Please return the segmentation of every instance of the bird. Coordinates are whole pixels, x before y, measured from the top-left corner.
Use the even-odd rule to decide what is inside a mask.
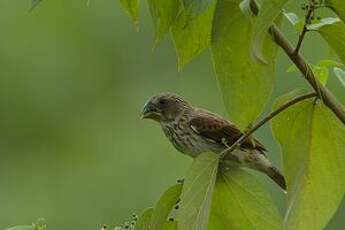
[[[241,137],[243,133],[234,123],[212,112],[199,108],[193,106],[181,97],[173,93],[164,92],[153,96],[145,103],[141,112],[142,119],[150,119],[159,123],[165,135],[176,149],[180,152],[194,158],[204,152],[213,152],[217,154],[221,154]],[[255,138],[248,138],[239,146],[233,151],[225,156],[222,160],[224,164],[230,167],[246,167],[264,173],[270,178],[284,191],[286,191],[286,182],[282,173],[271,163],[266,154],[267,150],[261,142]]]

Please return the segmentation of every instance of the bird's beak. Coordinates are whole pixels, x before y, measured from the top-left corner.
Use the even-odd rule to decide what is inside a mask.
[[[158,121],[159,121],[161,117],[161,113],[160,109],[156,108],[152,103],[146,103],[141,113],[141,118],[144,119],[152,119]]]

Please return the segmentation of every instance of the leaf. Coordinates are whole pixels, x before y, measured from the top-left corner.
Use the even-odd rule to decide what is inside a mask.
[[[265,43],[265,54],[268,65],[263,65],[255,61],[251,56],[251,21],[240,11],[239,6],[240,0],[234,1],[218,0],[214,18],[212,42],[212,54],[217,78],[222,94],[224,103],[229,115],[230,119],[242,129],[244,129],[259,116],[270,97],[274,85],[275,61],[277,53],[277,47],[273,42],[271,38],[267,37]]]
[[[177,222],[175,221],[169,221],[165,222],[161,230],[177,230]]]
[[[329,77],[329,69],[327,67],[315,65],[310,65],[313,71],[313,72],[316,76],[322,85],[326,85]]]
[[[317,30],[335,52],[342,62],[343,63],[345,64],[345,25],[343,22],[334,20],[332,24],[330,21],[326,25],[325,23],[317,25],[316,26],[315,24],[313,28]]]
[[[196,16],[192,18],[188,17],[188,16],[184,10],[180,12],[175,22],[172,26],[172,35],[174,44],[178,59],[178,69],[180,70],[193,59],[209,46],[211,37],[212,26],[215,4],[212,4],[205,12]]]
[[[274,135],[279,142],[283,152],[284,165],[288,188],[288,208],[284,222],[284,229],[290,230],[304,230],[306,225],[310,229],[324,229],[327,224],[336,211],[343,198],[345,191],[345,127],[329,109],[321,102],[315,104],[314,99],[310,99],[298,103],[283,112],[273,120],[273,131]],[[273,109],[278,107],[300,94],[301,91],[294,91],[277,100]]]
[[[154,210],[152,214],[150,225],[150,230],[161,230],[163,225],[164,225],[167,220],[167,218],[172,209],[178,200],[182,190],[182,186],[183,185],[179,184],[171,187],[165,191],[154,208]]]
[[[345,1],[343,0],[325,0],[325,4],[330,8],[341,18],[344,23],[345,21]]]
[[[182,3],[187,16],[195,16],[204,12],[207,11],[208,7],[210,7],[214,1],[215,0],[182,0]]]
[[[174,21],[177,16],[178,11],[179,7],[179,0],[148,0],[148,3],[155,30],[155,44],[159,43],[164,37],[165,34],[169,31],[170,27]]]
[[[300,19],[295,13],[291,12],[284,12],[283,14],[294,27],[297,32],[300,32],[302,29],[304,25],[304,22],[301,20]]]
[[[21,226],[16,226],[5,229],[7,230],[33,230],[32,226],[30,225],[19,225]]]
[[[335,66],[333,70],[335,74],[339,80],[343,87],[345,87],[345,71],[342,69],[336,67]]]
[[[278,17],[282,10],[284,5],[289,1],[287,0],[271,0],[269,1],[264,1],[258,15],[254,20],[253,32],[252,41],[252,51],[255,57],[262,62],[267,63],[265,55],[263,52],[265,50],[264,45],[266,41],[268,34],[268,30],[274,20]]]
[[[153,208],[149,208],[145,210],[138,219],[136,225],[135,229],[138,230],[150,230],[150,225],[151,219],[153,212]]]
[[[224,174],[220,174],[218,177],[213,196],[209,230],[226,230],[230,229],[243,230],[253,229],[260,230],[270,230],[281,229],[282,223],[281,217],[268,193],[258,181],[251,175],[242,169],[234,168]]]
[[[316,23],[314,23],[310,25],[308,25],[308,29],[311,30],[317,30],[325,26],[334,24],[338,22],[339,22],[341,21],[337,18],[331,17],[326,17],[328,18],[323,18]]]
[[[343,64],[339,62],[332,60],[327,59],[323,60],[320,60],[317,65],[319,66],[328,67],[326,68],[333,67],[339,67],[343,66]]]
[[[209,216],[210,207],[212,198],[212,194],[214,186],[216,180],[216,176],[218,167],[218,156],[214,153],[205,152],[199,155],[193,162],[191,167],[188,171],[185,180],[182,191],[180,207],[179,211],[177,214],[178,230],[203,230],[207,229]]]
[[[138,25],[139,21],[139,0],[120,0],[120,2],[126,12],[131,18],[134,24],[137,25]]]
[[[288,74],[289,73],[299,72],[299,70],[297,66],[293,64],[293,65],[290,66],[287,70]]]

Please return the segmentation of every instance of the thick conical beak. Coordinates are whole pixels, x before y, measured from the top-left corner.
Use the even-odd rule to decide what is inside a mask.
[[[161,111],[152,104],[152,103],[149,102],[145,104],[143,109],[141,113],[141,118],[144,119],[152,119],[158,121],[160,120],[161,116]]]

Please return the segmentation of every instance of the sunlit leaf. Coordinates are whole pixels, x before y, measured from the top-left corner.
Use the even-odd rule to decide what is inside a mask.
[[[274,82],[274,70],[277,51],[277,47],[269,36],[267,37],[264,45],[264,49],[267,65],[263,65],[252,59],[251,52],[251,22],[241,11],[239,7],[240,0],[235,1],[219,0],[216,8],[214,22],[212,42],[212,51],[214,64],[217,77],[222,93],[224,103],[231,120],[244,129],[259,116],[271,95]]]
[[[156,44],[161,41],[164,37],[164,36],[169,30],[171,25],[177,16],[178,11],[179,7],[179,0],[148,0],[148,3],[153,22],[155,30],[155,42]]]
[[[345,192],[345,127],[337,118],[323,103],[319,102],[315,103],[314,98],[297,103],[273,119],[273,132],[282,147],[285,170],[285,174],[288,186],[288,209],[285,217],[284,224],[285,229],[290,230],[305,230],[305,225],[310,229],[324,229],[327,224],[336,211],[341,202]],[[300,91],[295,91],[280,98],[275,104],[274,108],[278,107],[300,94]]]
[[[175,185],[166,190],[157,203],[152,214],[150,225],[150,230],[161,230],[163,225],[164,225],[167,220],[169,214],[174,206],[178,200],[181,193],[182,187],[182,185],[178,184],[180,185]]]
[[[326,67],[325,66],[311,65],[311,67],[313,71],[313,72],[320,82],[321,84],[326,85],[327,82],[329,77],[329,69]]]
[[[344,23],[345,21],[345,1],[343,0],[325,0],[325,4],[329,7],[341,18]]]
[[[181,11],[172,27],[172,34],[173,40],[177,54],[178,58],[178,69],[180,70],[188,63],[197,56],[210,45],[212,26],[215,5],[216,4],[212,3],[205,12],[198,15],[194,17],[189,17],[184,10]]]
[[[342,69],[335,67],[334,70],[334,72],[336,76],[339,80],[341,84],[345,87],[345,71]]]
[[[150,225],[151,219],[153,212],[153,208],[148,208],[140,215],[137,221],[135,229],[138,230],[150,230]]]
[[[317,30],[319,32],[329,45],[334,51],[344,64],[345,62],[345,24],[337,19],[332,18],[334,19],[333,20],[329,19],[326,24],[325,22],[314,25],[310,28]]]
[[[268,31],[269,27],[282,11],[283,7],[289,0],[271,0],[269,1],[264,1],[258,15],[255,19],[253,28],[252,49],[253,53],[256,58],[263,62],[269,62],[269,55],[267,58],[264,52],[266,47],[264,47],[265,42],[267,37],[269,36]]]
[[[257,180],[254,176],[241,169],[232,169],[225,174],[219,175],[216,184],[215,189],[213,194],[212,207],[210,218],[209,230],[226,230],[230,229],[243,230],[253,229],[260,230],[280,230],[282,225],[282,219],[273,202],[269,194]]]
[[[120,2],[126,12],[131,18],[135,25],[137,25],[139,22],[139,0],[120,0]]]
[[[216,179],[217,172],[218,166],[218,155],[211,153],[206,152],[201,154],[194,160],[192,165],[188,171],[185,180],[182,191],[181,197],[180,208],[177,215],[178,229],[181,230],[203,230],[207,229],[209,217],[210,208],[214,186]]]

